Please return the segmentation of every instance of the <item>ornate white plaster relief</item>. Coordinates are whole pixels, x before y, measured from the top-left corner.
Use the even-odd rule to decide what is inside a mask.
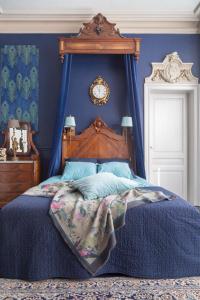
[[[148,83],[184,83],[182,84],[191,83],[198,83],[198,78],[194,76],[193,75],[191,70],[193,65],[193,63],[183,63],[179,56],[177,52],[173,52],[173,53],[167,55],[162,63],[152,63],[152,74],[148,77],[145,78],[145,82]]]

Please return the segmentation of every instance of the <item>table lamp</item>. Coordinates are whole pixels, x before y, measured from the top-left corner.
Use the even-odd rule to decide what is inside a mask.
[[[67,129],[67,132],[70,136],[75,135],[75,129],[76,125],[75,121],[75,117],[70,115],[71,116],[67,116],[65,119],[65,123],[64,128]]]
[[[123,128],[123,129],[122,133],[125,138],[125,142],[127,143],[128,135],[128,128],[132,128],[133,126],[133,124],[132,117],[128,116],[126,116],[122,117],[121,127]]]

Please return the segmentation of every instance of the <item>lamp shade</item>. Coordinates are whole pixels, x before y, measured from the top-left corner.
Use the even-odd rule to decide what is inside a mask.
[[[64,127],[66,128],[75,127],[76,125],[75,121],[75,117],[70,115],[71,116],[67,116],[65,119],[65,123]]]
[[[15,119],[10,119],[8,122],[8,128],[19,128],[20,127],[19,120]]]
[[[122,117],[122,119],[121,126],[124,127],[133,127],[132,117],[128,116],[126,116]]]

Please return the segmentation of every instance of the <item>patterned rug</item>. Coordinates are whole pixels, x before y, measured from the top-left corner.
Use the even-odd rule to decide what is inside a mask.
[[[0,300],[57,300],[74,299],[83,300],[81,299],[92,300],[116,299],[125,300],[129,299],[140,300],[200,300],[200,277],[185,278],[181,279],[155,280],[138,279],[127,277],[100,277],[92,279],[79,281],[81,280],[54,279],[36,282],[30,282],[18,280],[0,279]]]

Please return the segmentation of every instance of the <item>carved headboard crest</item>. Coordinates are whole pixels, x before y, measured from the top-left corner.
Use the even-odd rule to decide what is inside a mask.
[[[113,132],[114,132],[113,130],[108,127],[104,121],[101,121],[103,120],[99,117],[97,117],[93,123],[90,125],[95,128],[96,133],[100,133],[103,128],[105,128],[110,131]]]

